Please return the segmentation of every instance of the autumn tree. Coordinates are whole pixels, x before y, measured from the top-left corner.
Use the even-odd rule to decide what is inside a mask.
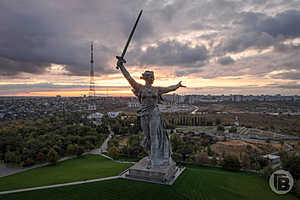
[[[53,148],[51,148],[48,153],[47,158],[48,162],[50,162],[50,163],[55,165],[59,159],[59,155],[58,154]]]

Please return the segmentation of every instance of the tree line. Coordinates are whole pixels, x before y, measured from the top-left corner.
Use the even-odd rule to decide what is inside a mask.
[[[0,161],[8,164],[12,164],[22,166],[28,166],[49,161],[55,163],[60,157],[81,154],[86,151],[97,148],[101,145],[108,134],[108,130],[104,125],[96,126],[89,121],[80,117],[71,114],[68,116],[64,116],[64,118],[58,116],[45,118],[34,120],[19,120],[7,122],[0,129]]]

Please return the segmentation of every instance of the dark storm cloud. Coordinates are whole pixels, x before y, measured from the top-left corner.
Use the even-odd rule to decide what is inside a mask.
[[[274,16],[269,16],[264,13],[254,12],[241,12],[233,24],[236,25],[235,31],[228,37],[224,39],[218,47],[224,52],[240,52],[245,50],[251,47],[262,49],[266,48],[270,46],[277,46],[280,42],[290,38],[295,38],[300,37],[300,28],[299,24],[300,18],[300,10],[288,10],[283,12],[278,13]]]
[[[208,52],[205,46],[199,45],[195,47],[191,47],[186,44],[183,44],[173,40],[174,41],[158,42],[156,46],[150,46],[144,51],[135,52],[131,52],[131,54],[138,55],[137,60],[137,64],[144,65],[156,65],[161,66],[159,65],[170,66],[200,66],[204,64],[208,58]]]
[[[235,62],[230,56],[225,56],[227,57],[223,57],[218,59],[218,63],[223,65],[227,65],[231,64]]]
[[[289,10],[282,13],[280,13],[273,17],[269,17],[260,21],[257,22],[253,27],[262,32],[266,32],[274,37],[280,36],[296,38],[294,37],[300,37],[300,28],[299,24],[300,20],[300,11],[296,10]]]
[[[95,44],[95,74],[112,73],[113,71],[109,65],[109,61],[115,56],[118,51],[119,41],[126,37],[127,38],[129,33],[128,28],[131,28],[136,16],[136,10],[129,12],[133,4],[129,4],[127,10],[122,10],[120,6],[116,3],[111,5],[110,1],[94,1],[84,2],[75,0],[74,2],[64,1],[38,2],[31,0],[25,2],[11,1],[5,0],[0,2],[0,75],[15,75],[21,72],[26,72],[36,74],[45,72],[45,68],[49,67],[51,63],[64,65],[71,75],[89,75],[89,44],[91,40],[98,40]],[[141,31],[135,38],[136,41],[140,40],[151,35],[151,24],[145,18],[139,25],[145,31]],[[125,13],[133,13],[128,15]]]
[[[8,76],[12,77],[15,76],[18,71],[22,70],[22,72],[33,73],[41,73],[45,72],[45,68],[50,66],[49,63],[41,62],[35,61],[37,62],[31,61],[20,61],[8,58],[0,57],[0,76]]]

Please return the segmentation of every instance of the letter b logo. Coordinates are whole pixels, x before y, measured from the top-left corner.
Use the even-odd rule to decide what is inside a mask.
[[[289,192],[292,189],[294,181],[291,175],[288,171],[282,170],[277,170],[271,175],[269,180],[269,184],[272,190],[273,191],[278,194],[285,194]]]

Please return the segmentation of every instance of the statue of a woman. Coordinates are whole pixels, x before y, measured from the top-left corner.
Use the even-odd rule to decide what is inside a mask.
[[[134,80],[126,69],[123,64],[124,61],[122,59],[118,59],[117,65],[121,70],[121,71],[124,76],[128,81],[132,87],[132,92],[138,97],[141,107],[138,111],[138,115],[141,119],[141,127],[144,134],[143,145],[149,155],[149,162],[148,167],[158,166],[169,165],[171,158],[171,152],[168,134],[165,130],[160,111],[159,110],[158,105],[162,100],[161,95],[169,92],[174,91],[180,87],[186,87],[181,84],[181,80],[178,84],[167,87],[153,87],[152,85],[154,81],[154,71],[145,71],[142,75],[141,79],[145,80],[145,85],[139,84]]]

